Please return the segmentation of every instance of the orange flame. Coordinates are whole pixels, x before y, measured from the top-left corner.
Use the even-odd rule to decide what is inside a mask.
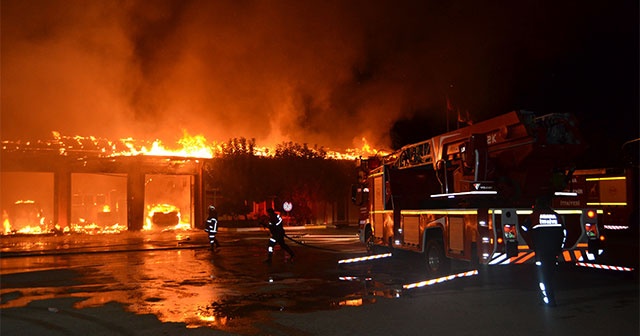
[[[167,156],[189,157],[198,158],[214,158],[213,144],[208,144],[205,137],[201,135],[191,136],[185,130],[183,136],[177,143],[183,147],[178,149],[171,149],[164,146],[161,140],[156,139],[152,144],[150,149],[143,145],[140,149],[136,149],[135,142],[132,138],[121,139],[121,142],[130,150],[127,152],[114,153],[114,156],[122,155],[126,156],[131,155]]]
[[[146,231],[155,229],[157,225],[154,222],[154,215],[158,213],[168,215],[174,212],[178,222],[174,225],[165,227],[161,230],[165,231],[178,230],[191,230],[191,224],[187,222],[183,222],[179,207],[169,204],[155,204],[157,205],[150,206],[147,215],[143,229]]]
[[[116,141],[90,136],[66,136],[57,131],[52,132],[53,140],[21,141],[2,140],[2,151],[41,151],[56,152],[63,156],[92,154],[103,157],[132,156],[144,155],[153,156],[170,156],[194,158],[212,158],[222,156],[226,143],[209,142],[203,135],[191,135],[183,129],[183,136],[173,146],[169,146],[159,139],[151,141],[128,138],[123,138]],[[326,158],[340,160],[353,160],[363,157],[376,155],[383,156],[388,155],[387,151],[373,148],[363,136],[361,147],[333,150],[329,148],[322,147]],[[276,151],[274,147],[253,145],[253,156],[271,157],[275,155]]]
[[[183,129],[183,136],[177,142],[175,146],[167,146],[161,140],[157,139],[152,142],[138,140],[131,138],[124,138],[116,142],[91,136],[87,137],[75,136],[63,136],[57,131],[53,131],[54,138],[61,147],[59,151],[61,155],[68,155],[70,151],[86,149],[87,144],[93,145],[95,151],[105,156],[135,156],[139,155],[156,156],[169,156],[199,158],[213,158],[221,155],[223,144],[209,141],[202,135],[191,135]],[[360,157],[378,155],[388,155],[387,151],[373,148],[364,137],[360,139],[363,145],[359,148],[349,148],[343,151],[325,150],[327,158],[339,160],[354,160]],[[268,157],[275,155],[275,148],[263,146],[255,146],[253,155]]]
[[[11,233],[11,229],[12,229],[9,219],[8,212],[7,214],[6,210],[3,210],[2,218],[3,220],[3,230],[4,234],[8,234]]]

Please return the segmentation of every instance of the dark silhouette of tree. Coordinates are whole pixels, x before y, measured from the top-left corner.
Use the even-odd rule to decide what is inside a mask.
[[[296,143],[290,142],[284,142],[276,146],[274,158],[296,158],[311,159],[318,158],[322,159],[326,157],[326,151],[321,146],[320,148],[316,145],[311,149],[306,143],[301,145]]]
[[[207,185],[210,189],[215,189],[220,196],[216,201],[219,203],[216,205],[221,215],[230,215],[234,218],[241,216],[246,216],[251,210],[251,203],[258,200],[253,192],[256,188],[254,187],[256,174],[254,161],[258,158],[254,157],[255,139],[238,138],[234,138],[225,143],[221,144],[221,157],[209,161],[205,166]]]
[[[221,145],[222,156],[208,161],[205,167],[206,188],[218,190],[218,206],[220,213],[235,216],[245,216],[249,213],[253,202],[272,201],[277,211],[283,211],[281,202],[288,201],[293,203],[293,209],[290,214],[296,223],[307,223],[313,220],[314,206],[321,202],[333,203],[343,201],[349,192],[350,185],[355,179],[355,170],[353,161],[328,159],[325,150],[319,146],[310,147],[306,144],[286,142],[277,146],[274,157],[266,157],[256,156],[254,152],[255,144],[254,139],[234,138]]]
[[[222,149],[222,153],[221,153],[223,157],[233,157],[254,156],[255,140],[254,138],[248,140],[242,136],[241,138],[232,138],[226,143],[221,144]]]

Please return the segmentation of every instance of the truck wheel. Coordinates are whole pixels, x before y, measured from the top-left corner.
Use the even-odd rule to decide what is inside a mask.
[[[371,227],[367,226],[365,229],[364,234],[364,242],[368,253],[370,254],[374,252],[374,241]]]
[[[443,246],[437,239],[431,239],[427,242],[424,254],[425,254],[425,263],[427,271],[430,275],[441,274],[446,272],[449,270],[450,266],[449,260],[446,257],[444,251]]]

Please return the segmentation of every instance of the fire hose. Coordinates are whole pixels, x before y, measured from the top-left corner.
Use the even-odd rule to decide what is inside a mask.
[[[299,245],[306,247],[312,248],[329,251],[336,252],[340,252],[339,250],[327,248],[311,245],[305,243],[292,238],[286,234],[285,233],[285,237],[291,241]]]
[[[290,236],[285,233],[284,236],[289,240],[301,246],[322,250],[334,252],[340,252],[339,250],[327,248],[311,245],[305,243],[290,237]],[[269,226],[264,223],[264,217],[263,220],[259,221],[260,225],[268,230],[269,230]]]

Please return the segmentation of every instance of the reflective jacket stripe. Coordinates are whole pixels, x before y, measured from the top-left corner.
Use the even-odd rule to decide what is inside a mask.
[[[554,224],[538,224],[532,227],[534,228],[531,229],[534,229],[542,227],[562,227],[562,225],[558,223]]]

